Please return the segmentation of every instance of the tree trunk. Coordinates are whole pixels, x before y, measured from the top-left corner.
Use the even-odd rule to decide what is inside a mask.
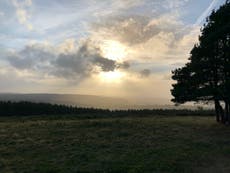
[[[221,105],[219,105],[220,107],[221,121],[224,125],[225,122],[225,114],[224,110]]]
[[[230,124],[230,101],[228,104],[228,124]]]
[[[229,108],[230,110],[229,106],[229,102],[227,101],[225,101],[225,123],[228,124],[229,124],[229,115],[230,117],[229,112]]]
[[[217,116],[217,122],[225,123],[225,112],[220,103],[219,100],[215,100],[215,104]]]
[[[216,117],[216,121],[218,122],[225,123],[225,118],[226,120],[225,116],[225,112],[221,105],[219,100],[217,99],[215,99],[215,103]],[[227,105],[228,109],[229,111],[229,108]]]
[[[219,122],[220,122],[220,114],[221,116],[219,105],[220,105],[218,100],[216,98],[214,102],[215,102],[215,107],[216,117],[216,121]]]
[[[228,122],[227,121],[228,115],[229,114],[228,110],[229,112],[228,103],[229,102],[225,101],[225,111],[223,124],[224,123]]]

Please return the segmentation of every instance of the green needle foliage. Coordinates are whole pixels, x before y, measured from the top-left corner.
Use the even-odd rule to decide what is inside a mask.
[[[191,51],[191,56],[189,57],[189,61],[184,67],[176,69],[172,72],[173,74],[172,79],[178,82],[173,84],[173,88],[171,92],[174,97],[172,101],[178,104],[182,104],[186,102],[193,101],[203,101],[208,102],[213,101],[215,104],[216,116],[216,120],[225,123],[230,123],[230,53],[230,1],[227,0],[224,5],[220,7],[217,11],[213,11],[211,15],[207,19],[206,23],[201,30],[201,34],[199,37],[199,43],[195,45]],[[225,103],[225,109],[222,108],[221,103]]]

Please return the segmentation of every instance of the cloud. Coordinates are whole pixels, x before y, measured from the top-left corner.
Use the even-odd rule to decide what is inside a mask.
[[[162,45],[162,42],[166,42],[170,43],[171,41],[174,42],[180,39],[189,32],[190,27],[185,28],[184,24],[179,20],[178,14],[168,13],[155,18],[151,18],[147,16],[134,15],[122,16],[118,16],[111,18],[106,18],[100,22],[92,24],[91,33],[94,38],[99,40],[109,38],[116,40],[130,47],[141,46],[144,50],[146,46],[151,48],[149,49],[153,49],[158,45],[163,48],[167,47],[171,48],[168,43],[166,46]]]
[[[102,37],[106,38],[111,37],[116,39],[120,41],[121,42],[131,45],[141,43],[149,39],[154,35],[160,32],[160,28],[149,26],[148,25],[150,19],[148,17],[142,16],[117,16],[117,17],[106,19],[103,22],[99,23],[94,23],[92,27],[92,34],[97,35],[97,37]]]
[[[0,12],[0,17],[6,16],[5,15],[5,13],[1,11]]]
[[[120,69],[129,69],[131,65],[130,64],[128,61],[125,61],[121,63],[117,63],[117,68]]]
[[[16,82],[9,82],[5,85],[2,83],[4,91],[9,88],[13,91],[27,91],[37,92],[42,91],[38,88],[43,88],[42,92],[70,92],[90,94],[112,95],[117,96],[119,95],[130,96],[136,95],[149,96],[150,91],[154,96],[160,97],[164,96],[169,97],[171,84],[170,73],[172,69],[182,66],[187,60],[189,52],[193,45],[197,40],[199,33],[199,27],[193,26],[188,24],[192,19],[191,15],[187,17],[190,13],[181,9],[188,0],[113,0],[103,1],[99,0],[79,1],[70,1],[56,0],[52,1],[38,0],[34,4],[29,0],[12,0],[18,22],[15,23],[15,18],[11,17],[10,25],[5,24],[6,36],[9,38],[0,37],[4,38],[2,45],[7,48],[14,48],[18,49],[8,54],[3,66],[9,66],[9,70],[0,76],[3,81],[12,80]],[[123,74],[118,82],[104,83],[102,74],[109,74],[105,80],[109,80],[111,74],[115,74],[117,72]],[[123,49],[115,49],[109,53],[115,57],[109,59],[108,53],[115,45],[104,45],[108,50],[103,50],[103,43],[107,41],[109,42],[115,42],[118,47],[121,45]],[[29,29],[36,28],[36,32],[24,32],[18,27],[18,23]],[[35,43],[43,40],[50,40],[46,43]],[[22,84],[19,90],[14,90],[18,84]],[[190,6],[194,2],[190,2],[184,9]],[[120,58],[116,53],[120,51]],[[9,26],[13,29],[8,32]],[[206,4],[204,1],[198,5]],[[13,13],[7,9],[11,16]],[[36,40],[33,43],[29,40]],[[33,15],[33,21],[30,19]],[[112,71],[115,73],[106,73]]]
[[[135,7],[139,6],[144,2],[141,0],[115,0],[117,1],[111,0],[103,1],[97,0],[92,1],[98,6],[101,8],[94,8],[93,13],[94,16],[98,17],[109,16],[113,16],[115,14],[120,13],[118,12],[129,10]],[[102,9],[104,10],[101,10]]]
[[[110,71],[114,71],[116,67],[116,62],[113,60],[109,60],[111,59],[104,58],[100,56],[95,56],[94,63],[100,67],[101,67],[102,71],[108,72]]]
[[[50,46],[45,45],[47,44],[32,44],[34,45],[29,45],[27,46],[22,50],[18,52],[11,52],[7,58],[7,59],[11,65],[19,69],[24,69],[39,70],[40,67],[48,66],[46,65],[49,64],[49,61],[55,58],[54,50],[55,49]]]
[[[116,67],[116,62],[112,60],[103,57],[99,48],[95,46],[93,42],[87,40],[83,42],[82,42],[76,52],[68,54],[64,53],[59,54],[57,58],[54,62],[53,61],[55,67],[56,66],[58,70],[54,73],[57,75],[60,75],[64,77],[69,77],[71,78],[77,76],[83,78],[89,76],[94,73],[97,73],[101,71],[107,72],[109,71],[113,71]]]
[[[174,1],[170,0],[166,0],[164,4],[165,8],[173,9],[178,8],[182,6],[187,2],[190,0],[172,0]]]
[[[125,9],[137,6],[141,4],[142,3],[144,2],[141,0],[118,0],[116,1],[112,1],[112,6],[116,6],[114,7],[121,9]]]
[[[87,39],[79,43],[77,48],[75,42],[71,39],[65,41],[59,45],[53,46],[47,43],[41,44],[35,43],[27,46],[20,51],[16,51],[9,53],[6,59],[10,64],[10,65],[19,70],[30,71],[33,73],[37,73],[41,76],[54,76],[58,78],[63,78],[71,80],[80,81],[95,74],[102,72],[106,72],[113,71],[117,69],[122,69],[124,70],[129,68],[129,62],[119,62],[103,57],[101,49],[92,41]]]
[[[180,15],[177,13],[168,12],[155,17],[151,17],[142,15],[135,15],[131,14],[123,15],[118,15],[106,17],[101,17],[100,22],[94,22],[91,26],[87,38],[83,38],[77,42],[72,37],[65,40],[60,44],[55,46],[49,45],[34,44],[27,46],[20,51],[15,52],[8,56],[8,62],[14,67],[21,70],[28,70],[43,76],[52,76],[58,78],[63,78],[72,81],[77,81],[79,82],[101,72],[106,72],[119,70],[137,77],[148,77],[150,74],[165,75],[165,71],[170,72],[172,67],[171,63],[182,63],[186,61],[189,50],[195,42],[197,31],[196,33],[190,25],[186,27],[180,19]],[[125,56],[120,60],[111,60],[103,54],[102,47],[103,42],[107,40],[114,41],[124,46]],[[131,1],[123,1],[121,2],[131,3]],[[178,4],[174,6],[179,6],[180,2],[178,0]],[[160,66],[155,68],[156,64]],[[28,20],[26,17],[24,21]],[[134,65],[139,63],[141,65]]]
[[[126,15],[120,15],[107,18],[102,18],[99,22],[95,22],[91,25],[90,38],[93,40],[106,40],[108,39],[117,41],[127,47],[127,56],[122,60],[128,62],[128,68],[125,70],[130,74],[136,74],[136,77],[147,77],[151,74],[155,74],[161,77],[162,80],[165,79],[165,74],[170,72],[174,68],[173,63],[178,63],[182,64],[186,62],[192,47],[196,42],[200,31],[199,28],[193,25],[185,25],[181,20],[181,14],[174,11],[170,11],[154,17],[139,15],[134,15],[130,14]],[[188,0],[180,1],[179,0],[171,6],[183,6]]]
[[[30,16],[27,10],[27,8],[31,6],[32,4],[32,0],[25,0],[21,1],[17,0],[12,0],[12,3],[16,9],[16,13],[17,17],[19,23],[27,27],[27,29],[31,31],[32,29],[33,31],[33,27],[31,23],[29,22]]]
[[[19,23],[24,25],[29,29],[27,30],[32,30],[33,28],[33,27],[29,22],[28,24],[29,15],[28,15],[26,10],[22,9],[17,9],[16,12],[18,19]]]
[[[146,77],[150,76],[151,72],[149,69],[145,69],[140,72],[141,77]]]

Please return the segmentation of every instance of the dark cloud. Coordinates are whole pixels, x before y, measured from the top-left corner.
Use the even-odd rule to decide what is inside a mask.
[[[102,57],[100,49],[91,43],[87,41],[86,42],[82,44],[76,52],[69,54],[60,54],[54,63],[54,64],[59,70],[55,72],[60,74],[58,75],[62,75],[65,77],[70,77],[78,75],[84,77],[89,76],[93,73],[96,72],[94,67],[99,67],[101,71],[105,71],[106,72],[110,71],[114,71],[116,67],[116,62],[112,60]]]
[[[146,77],[150,76],[151,72],[149,69],[145,69],[140,72],[141,77]]]
[[[50,60],[55,58],[55,56],[51,51],[47,49],[43,46],[39,45],[29,45],[31,46],[27,46],[22,50],[18,52],[12,53],[7,57],[8,60],[11,65],[19,69],[37,69],[37,67],[44,66],[44,64],[47,64]]]
[[[129,67],[128,62],[121,63],[113,60],[108,59],[102,56],[101,50],[94,44],[87,40],[82,43],[76,51],[72,52],[58,53],[56,49],[52,47],[43,46],[39,45],[33,45],[25,47],[24,49],[18,52],[13,53],[6,58],[12,66],[18,69],[25,69],[37,72],[44,75],[50,75],[64,78],[81,79],[88,77],[94,73],[98,73],[98,72],[102,71],[106,72],[113,71],[118,68],[122,68],[125,69]]]
[[[129,69],[130,67],[130,62],[126,61],[125,61],[121,63],[117,63],[117,68],[124,69]]]
[[[114,71],[116,67],[116,61],[101,57],[95,57],[94,59],[94,63],[98,65],[100,68],[101,66],[102,71],[108,72],[109,71]]]
[[[8,58],[9,61],[11,65],[19,69],[27,69],[32,67],[33,65],[33,60],[31,59],[24,58],[17,55],[10,55]]]

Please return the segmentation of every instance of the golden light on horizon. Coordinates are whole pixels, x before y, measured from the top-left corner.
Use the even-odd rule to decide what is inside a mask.
[[[103,42],[102,47],[102,53],[104,57],[109,59],[117,61],[121,60],[126,57],[127,53],[126,48],[124,45],[117,41],[111,40],[107,40]]]

